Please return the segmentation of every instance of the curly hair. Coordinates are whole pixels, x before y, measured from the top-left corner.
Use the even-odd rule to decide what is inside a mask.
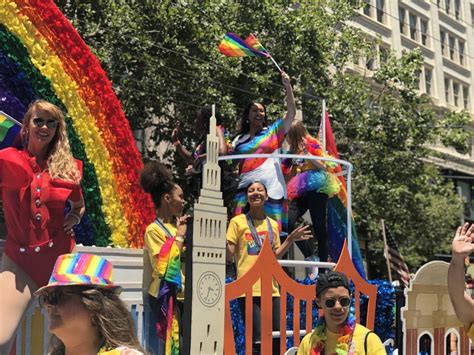
[[[140,178],[140,183],[144,191],[150,194],[152,198],[154,204],[157,209],[161,206],[161,197],[167,193],[171,193],[175,189],[177,185],[173,180],[172,174],[164,164],[157,161],[152,161],[147,163],[141,173]]]
[[[133,321],[129,312],[125,305],[116,293],[112,290],[101,287],[79,286],[60,286],[69,288],[81,297],[81,301],[92,317],[91,321],[98,330],[100,338],[103,339],[103,346],[107,349],[114,349],[121,346],[126,347],[144,352],[137,338]],[[65,354],[65,347],[63,342],[53,334],[50,340],[48,355],[61,355]]]
[[[33,118],[33,113],[37,108],[48,112],[58,123],[55,134],[49,145],[47,156],[47,165],[51,178],[58,178],[78,184],[82,176],[72,155],[67,135],[64,115],[61,109],[55,105],[44,100],[39,99],[30,104],[23,120],[23,125],[21,129],[21,136],[26,147],[29,139],[29,129],[30,123]]]

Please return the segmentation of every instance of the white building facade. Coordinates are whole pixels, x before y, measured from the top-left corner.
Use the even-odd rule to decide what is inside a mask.
[[[354,19],[353,25],[374,38],[374,46],[377,50],[377,58],[360,59],[353,69],[357,71],[373,70],[382,62],[389,51],[393,51],[399,57],[403,52],[419,48],[424,58],[424,65],[419,74],[419,92],[429,95],[440,112],[447,110],[459,111],[464,110],[468,111],[472,118],[469,130],[474,131],[474,98],[473,94],[474,74],[474,0],[365,0],[366,5],[360,10],[360,15]],[[474,146],[471,141],[470,153],[464,155],[440,144],[432,147],[439,154],[431,160],[441,168],[446,176],[455,182],[458,192],[465,200],[464,220],[474,222]]]

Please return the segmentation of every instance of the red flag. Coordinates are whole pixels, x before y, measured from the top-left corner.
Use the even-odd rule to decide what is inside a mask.
[[[335,139],[334,135],[332,130],[328,112],[326,110],[325,115],[325,120],[324,124],[325,128],[325,146],[327,153],[334,157],[334,158],[339,159],[339,156]],[[344,191],[346,188],[345,178],[341,175],[337,175],[344,187]],[[335,169],[335,173],[339,173],[342,172],[342,168],[339,163]],[[321,122],[319,136],[321,136],[320,141],[322,141],[322,132],[323,122]],[[345,201],[345,196],[344,199]]]

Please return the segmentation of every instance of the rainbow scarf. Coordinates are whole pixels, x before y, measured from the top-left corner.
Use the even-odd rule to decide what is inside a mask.
[[[162,315],[157,317],[157,322],[156,326],[157,334],[160,338],[165,341],[165,350],[166,355],[179,355],[179,330],[178,317],[176,305],[176,297],[178,292],[182,289],[181,266],[181,252],[175,242],[176,238],[169,235],[169,231],[160,223],[156,222],[161,228],[164,228],[168,237],[161,249],[158,255],[157,266],[157,270],[161,279],[160,286],[157,298],[158,307]]]
[[[337,355],[351,355],[355,354],[355,345],[352,341],[352,339],[356,324],[355,318],[353,314],[349,313],[346,323],[343,327],[341,327],[339,332],[340,336],[337,341],[336,350]],[[327,337],[326,330],[326,326],[325,317],[318,318],[318,323],[311,336],[310,342],[311,344],[311,351],[310,355],[320,355],[325,353],[324,349]]]
[[[233,150],[232,154],[250,154],[254,153],[259,154],[270,154],[281,147],[284,139],[284,127],[282,119],[279,119],[272,124],[259,132],[251,139],[242,143],[237,143]],[[263,164],[266,160],[266,158],[252,158],[250,159],[245,159],[241,162],[239,174],[242,174],[254,170]]]
[[[228,32],[224,38],[221,42],[218,47],[219,51],[226,56],[231,57],[239,57],[252,56],[269,57],[269,55],[257,39],[252,35],[251,35],[244,41],[234,33]]]

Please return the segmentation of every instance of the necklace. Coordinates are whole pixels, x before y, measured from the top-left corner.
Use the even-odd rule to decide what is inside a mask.
[[[250,213],[246,213],[246,218],[248,226],[255,244],[261,249],[263,244],[262,241],[257,232],[251,216],[250,217]],[[266,219],[268,234],[270,239],[270,243],[273,244],[273,232],[272,227],[270,221],[268,217],[264,218]]]
[[[337,355],[355,355],[355,345],[352,341],[354,331],[356,324],[355,318],[353,314],[349,313],[347,320],[344,326],[340,328],[339,335],[336,346],[336,351]],[[327,338],[325,317],[321,317],[318,321],[317,325],[311,336],[310,342],[311,344],[311,355],[321,355],[325,354],[325,346]]]

